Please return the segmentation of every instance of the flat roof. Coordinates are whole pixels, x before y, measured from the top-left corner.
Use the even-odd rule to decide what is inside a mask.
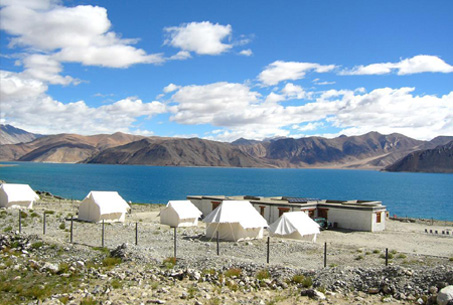
[[[316,206],[331,207],[346,208],[367,209],[371,208],[376,209],[384,209],[385,207],[381,201],[373,200],[342,200],[322,199],[303,197],[289,197],[281,196],[265,197],[245,195],[229,196],[220,195],[208,196],[201,195],[203,196],[187,196],[188,199],[196,199],[201,200],[205,199],[210,200],[247,200],[254,204],[258,204],[275,205],[293,207],[311,207]]]

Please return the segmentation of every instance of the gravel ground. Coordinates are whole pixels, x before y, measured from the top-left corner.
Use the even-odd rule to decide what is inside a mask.
[[[434,297],[438,288],[453,283],[453,239],[451,222],[423,221],[410,222],[387,220],[387,230],[380,233],[336,231],[323,231],[314,243],[271,238],[270,265],[266,264],[266,239],[240,242],[220,242],[220,256],[216,252],[216,241],[204,238],[205,225],[201,222],[198,227],[177,229],[177,254],[178,262],[174,270],[162,268],[163,261],[173,256],[174,246],[173,229],[160,224],[158,215],[162,205],[134,204],[124,223],[105,224],[105,246],[111,250],[126,243],[124,262],[108,272],[77,266],[99,258],[99,251],[91,251],[91,247],[102,247],[102,224],[96,224],[74,221],[73,245],[70,241],[70,218],[76,214],[79,202],[44,196],[32,209],[22,216],[22,235],[59,247],[46,246],[34,252],[29,249],[19,257],[6,253],[2,254],[4,259],[15,260],[17,268],[27,269],[32,258],[46,275],[46,263],[61,265],[62,260],[75,267],[75,273],[82,274],[91,282],[83,285],[71,295],[54,295],[43,304],[61,304],[59,300],[65,297],[71,301],[67,304],[78,304],[87,297],[97,299],[103,304],[283,304],[373,304],[382,302],[393,304],[423,303],[419,296]],[[327,299],[314,299],[301,296],[302,286],[293,284],[287,285],[285,281],[300,273],[313,278],[313,287],[324,287]],[[0,230],[5,233],[19,230],[19,210],[0,210]],[[240,277],[220,281],[219,275],[224,274],[233,267],[243,271]],[[256,273],[265,269],[270,270],[272,278],[257,284]],[[387,247],[392,257],[387,268],[383,256]],[[205,270],[217,270],[211,278],[199,277]],[[327,268],[323,268],[324,243],[327,244]],[[43,214],[46,210],[46,235],[43,234]],[[123,288],[113,288],[114,280],[122,282]],[[136,224],[138,224],[138,245],[135,245]],[[425,233],[425,229],[438,231],[438,235]],[[451,233],[448,237],[440,233],[448,229]]]
[[[319,235],[316,243],[271,238],[270,251],[270,265],[279,265],[309,269],[323,268],[324,244],[327,243],[327,266],[353,266],[368,267],[381,266],[386,263],[382,257],[387,247],[392,255],[391,264],[410,265],[434,265],[446,262],[453,256],[453,223],[444,222],[428,223],[419,222],[415,223],[387,220],[387,228],[384,232],[372,233],[368,232],[324,231]],[[112,249],[124,243],[129,244],[129,248],[145,258],[161,260],[174,255],[174,233],[173,229],[159,223],[159,211],[164,205],[133,204],[132,213],[127,215],[125,223],[105,224],[104,245]],[[205,224],[200,222],[198,227],[177,229],[177,257],[188,262],[218,265],[235,261],[245,262],[266,263],[267,237],[262,240],[235,242],[219,242],[220,256],[216,252],[216,240],[210,240],[204,237]],[[70,240],[70,216],[76,215],[79,201],[61,200],[45,196],[23,220],[22,232],[39,235],[46,240],[67,244]],[[74,244],[96,247],[102,246],[102,224],[97,224],[74,221],[73,240]],[[9,210],[2,213],[0,228],[12,227],[13,230],[18,230],[18,210]],[[46,216],[46,234],[43,235],[43,211],[52,212]],[[138,245],[135,245],[136,224],[138,224]],[[438,235],[425,233],[425,229],[438,231]],[[448,237],[441,234],[442,230],[451,232]]]

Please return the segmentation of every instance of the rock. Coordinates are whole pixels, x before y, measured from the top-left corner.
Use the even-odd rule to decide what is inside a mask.
[[[447,286],[444,288],[442,288],[439,292],[437,296],[437,303],[440,305],[446,305],[451,301],[453,301],[453,285],[449,285],[451,286]]]
[[[438,288],[434,286],[430,286],[432,287],[429,287],[429,292],[432,294],[436,294],[438,292]]]
[[[317,300],[325,300],[326,298],[326,297],[323,293],[318,291],[314,289],[306,289],[301,291],[301,296],[307,296],[310,298]]]
[[[369,294],[375,294],[379,293],[380,289],[379,288],[371,287],[373,288],[369,288],[368,291]]]
[[[42,268],[43,271],[49,271],[53,273],[57,273],[59,271],[59,267],[58,265],[47,262],[46,262]]]

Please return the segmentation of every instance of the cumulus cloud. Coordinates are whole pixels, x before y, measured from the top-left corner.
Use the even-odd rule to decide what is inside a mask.
[[[5,71],[0,71],[0,80],[2,84],[0,88],[0,97],[2,101],[2,123],[6,118],[9,124],[46,134],[61,133],[69,131],[82,134],[107,133],[114,131],[133,132],[133,125],[139,117],[150,117],[166,111],[166,105],[156,101],[146,103],[136,98],[128,98],[96,108],[88,106],[84,101],[65,104],[52,98],[46,94],[47,86],[44,82],[32,78],[28,78],[22,74]]]
[[[143,63],[159,63],[163,61],[162,54],[148,54],[143,50],[130,46],[138,40],[121,38],[114,32],[110,31],[111,23],[107,15],[107,10],[101,7],[88,5],[81,5],[73,7],[66,7],[58,5],[55,1],[42,1],[39,6],[37,1],[6,1],[0,11],[1,29],[14,37],[10,41],[9,47],[28,47],[35,51],[45,52],[54,60],[61,62],[75,62],[87,65],[101,66],[119,68],[124,68],[134,64]]]
[[[303,99],[309,97],[310,94],[306,92],[305,91],[301,86],[295,85],[292,83],[287,83],[283,89],[281,90],[284,95],[288,98],[293,99]]]
[[[225,43],[222,41],[230,37],[231,37],[232,31],[231,25],[226,25],[214,24],[208,21],[202,22],[193,22],[173,27],[167,27],[164,29],[167,37],[164,44],[179,48],[185,51],[194,52],[201,55],[217,55],[226,52],[232,48],[232,44]]]
[[[344,70],[340,72],[340,75],[377,75],[388,74],[396,71],[397,75],[404,75],[428,72],[451,73],[453,72],[453,66],[448,64],[439,57],[430,55],[418,55],[411,58],[404,59],[396,63],[377,63],[364,66],[363,65],[357,66],[349,70]]]
[[[253,55],[253,53],[251,49],[245,49],[247,50],[243,50],[239,52],[239,54],[245,56],[249,56]]]
[[[275,61],[269,65],[259,74],[258,79],[262,84],[269,86],[275,85],[282,81],[291,80],[296,80],[304,78],[307,72],[313,71],[319,73],[323,73],[331,71],[337,66],[333,65],[322,65],[315,63],[299,62],[295,62]]]
[[[178,88],[171,98],[172,104],[170,109],[173,113],[171,120],[181,124],[193,125],[198,124],[209,124],[220,128],[206,137],[230,142],[240,137],[259,139],[275,136],[288,136],[295,134],[290,131],[314,131],[332,126],[341,129],[340,134],[355,135],[373,131],[377,131],[385,134],[397,132],[420,139],[428,139],[440,134],[453,134],[453,92],[441,97],[431,95],[415,96],[413,88],[380,88],[367,93],[362,87],[355,90],[330,90],[323,92],[310,101],[301,101],[299,105],[284,106],[281,102],[286,99],[285,94],[308,94],[298,86],[287,84],[281,94],[273,92],[264,98],[260,94],[243,84],[221,82],[202,86],[188,86]]]

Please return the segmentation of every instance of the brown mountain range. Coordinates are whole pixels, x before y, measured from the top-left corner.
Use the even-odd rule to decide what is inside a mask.
[[[385,168],[386,171],[395,171],[420,172],[453,173],[453,140],[447,144],[438,146],[432,149],[419,150],[411,153],[396,162]]]
[[[400,134],[383,135],[376,132],[371,132],[360,136],[342,136],[331,139],[319,137],[310,137],[297,139],[289,138],[272,139],[261,141],[240,139],[231,143],[212,141],[196,138],[187,139],[183,138],[145,137],[121,133],[86,136],[67,134],[45,136],[26,143],[0,145],[0,161],[23,161],[46,162],[126,164],[138,164],[168,166],[213,166],[236,167],[261,167],[304,168],[309,167],[382,169],[414,151],[430,148],[452,141],[453,137],[438,137],[430,141],[422,141],[413,139]]]

